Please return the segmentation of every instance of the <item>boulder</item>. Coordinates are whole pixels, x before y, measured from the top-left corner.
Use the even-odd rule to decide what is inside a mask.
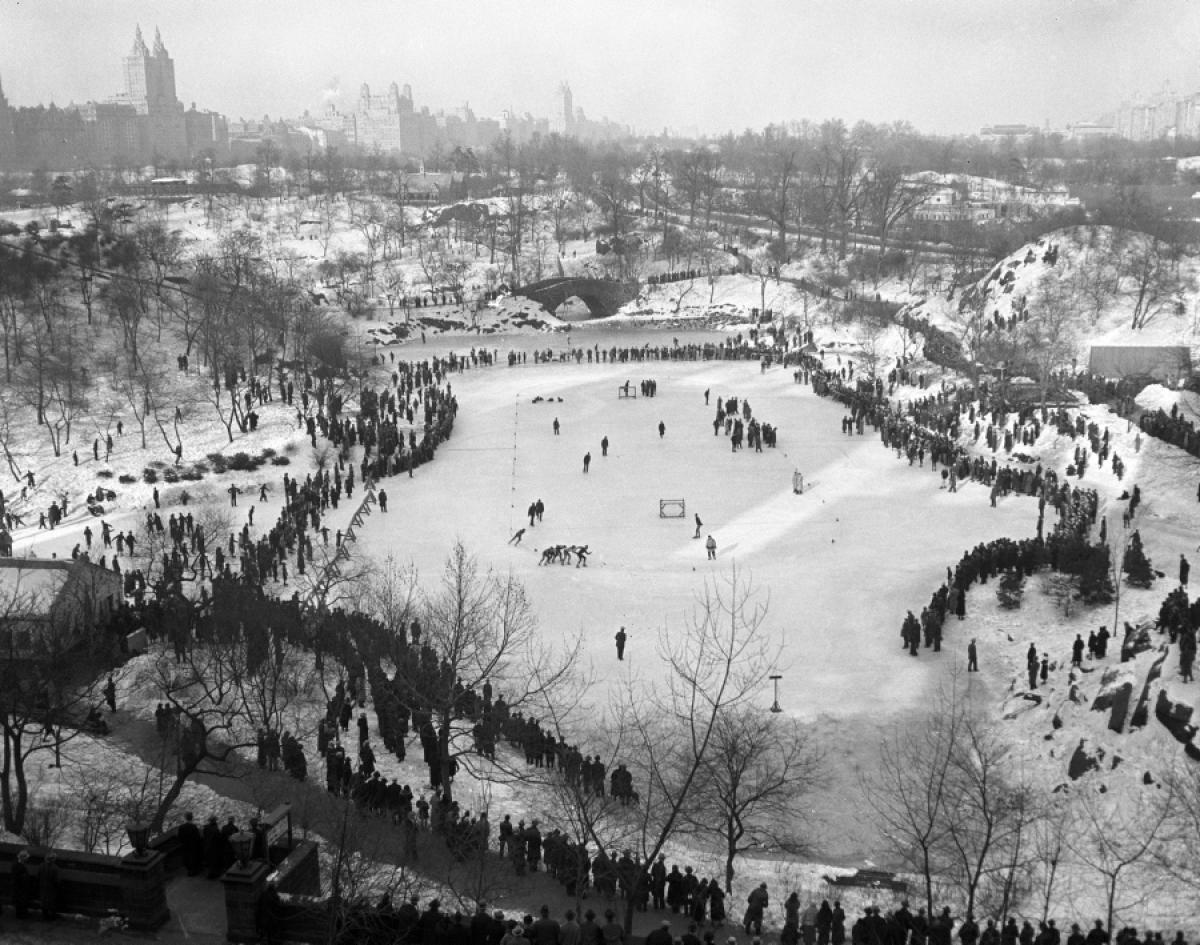
[[[1117,689],[1124,683],[1131,686],[1134,677],[1130,668],[1115,665],[1106,669],[1101,677],[1099,690],[1091,706],[1092,711],[1106,711],[1111,709]]]
[[[1160,647],[1160,655],[1152,664],[1147,675],[1147,682],[1148,684],[1157,680],[1162,676],[1162,668],[1168,654],[1168,650],[1166,646]]]
[[[1122,663],[1132,660],[1138,655],[1151,649],[1153,645],[1151,640],[1150,631],[1152,625],[1144,624],[1134,627],[1127,624],[1124,638],[1121,645],[1120,658]]]
[[[1111,731],[1119,733],[1124,730],[1129,711],[1133,688],[1132,681],[1126,679],[1115,691],[1113,695],[1111,712],[1108,727]]]
[[[1088,771],[1098,770],[1104,753],[1102,749],[1097,749],[1095,754],[1090,754],[1086,747],[1086,740],[1082,739],[1073,753],[1068,763],[1068,775],[1072,780],[1076,780]]]
[[[1172,735],[1176,740],[1185,745],[1190,745],[1198,729],[1191,722],[1194,710],[1192,706],[1174,701],[1169,697],[1165,689],[1160,689],[1158,695],[1155,708],[1155,715],[1158,720]]]
[[[1161,677],[1162,667],[1168,655],[1166,647],[1161,647],[1159,656],[1154,660],[1149,669],[1134,711],[1130,720],[1130,729],[1136,729],[1143,728],[1148,723],[1150,695],[1152,684]]]

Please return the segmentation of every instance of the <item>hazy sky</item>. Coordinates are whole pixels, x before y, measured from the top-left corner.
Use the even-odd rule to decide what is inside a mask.
[[[1138,92],[1155,92],[1167,81],[1180,91],[1200,91],[1200,2],[1190,0],[530,0],[0,0],[0,80],[13,105],[104,99],[122,88],[121,62],[140,23],[149,45],[157,25],[175,62],[179,98],[236,118],[318,111],[335,88],[348,105],[364,81],[380,92],[392,81],[412,84],[416,105],[448,110],[468,101],[478,115],[496,115],[505,108],[547,116],[555,106],[555,89],[565,79],[589,117],[606,116],[643,130],[698,128],[703,131],[739,130],[792,119],[907,120],[930,132],[976,132],[982,124],[1010,122],[1062,125],[1090,118]]]

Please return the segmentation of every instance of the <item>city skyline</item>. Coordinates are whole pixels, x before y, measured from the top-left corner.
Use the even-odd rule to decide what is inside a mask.
[[[412,86],[419,105],[450,112],[467,103],[483,117],[509,110],[541,116],[557,113],[556,89],[565,78],[590,118],[606,117],[646,133],[668,128],[715,134],[790,120],[907,121],[926,133],[974,134],[985,124],[1015,122],[1059,127],[1097,117],[1140,92],[1153,93],[1166,81],[1182,91],[1200,88],[1200,66],[1188,40],[1200,34],[1200,6],[1181,0],[1093,0],[1063,4],[1056,16],[1030,0],[821,0],[639,4],[615,0],[601,12],[590,6],[499,0],[485,5],[456,0],[413,0],[402,7],[379,0],[352,0],[340,5],[262,0],[250,6],[219,0],[197,3],[178,0],[44,0],[5,6],[0,13],[0,78],[12,105],[84,103],[120,86],[113,52],[127,48],[133,27],[170,36],[181,100],[237,118],[290,117],[352,102],[362,84],[381,89],[394,81]]]

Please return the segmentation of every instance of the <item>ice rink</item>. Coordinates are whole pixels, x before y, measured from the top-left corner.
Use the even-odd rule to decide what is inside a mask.
[[[547,644],[578,632],[584,639],[584,658],[601,684],[660,671],[654,653],[658,631],[681,627],[706,579],[726,580],[734,564],[770,601],[764,630],[782,647],[780,700],[785,710],[803,718],[890,714],[912,708],[929,689],[932,674],[965,657],[965,643],[948,623],[943,657],[913,659],[901,650],[899,628],[906,609],[918,612],[966,548],[1002,536],[1024,537],[1035,530],[1036,502],[1011,496],[992,510],[984,486],[964,482],[955,495],[942,490],[940,475],[896,459],[871,429],[853,438],[840,433],[841,408],[793,381],[791,371],[750,361],[533,364],[468,371],[452,380],[460,408],[453,435],[412,481],[388,480],[389,514],[374,514],[359,534],[357,550],[378,557],[412,558],[425,580],[436,579],[456,538],[488,566],[513,572],[526,585]],[[728,437],[712,433],[717,397],[749,399],[755,417],[778,428],[778,447],[732,452]],[[593,552],[586,568],[538,565],[542,548],[558,544],[587,544]],[[658,381],[656,398],[618,399],[618,386],[649,378]],[[659,518],[659,499],[684,499],[686,518]],[[625,663],[617,663],[613,635],[622,624],[629,634]],[[530,528],[526,509],[540,497],[545,520]],[[719,546],[716,562],[707,561],[703,538],[711,533]],[[805,477],[805,494],[792,494],[792,473],[798,469]],[[702,538],[694,541],[694,513],[703,521]],[[519,547],[507,543],[522,526],[527,529]],[[763,680],[762,700],[770,703],[770,682]],[[586,476],[581,467],[588,451],[593,458]],[[611,441],[607,458],[600,454],[604,436]]]

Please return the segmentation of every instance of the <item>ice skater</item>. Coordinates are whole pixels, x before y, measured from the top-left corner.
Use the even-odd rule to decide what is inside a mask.
[[[519,545],[526,530],[525,528],[521,528],[509,539],[508,544],[513,545]]]
[[[707,560],[715,560],[717,548],[717,544],[713,536],[709,535],[705,544],[707,552]]]
[[[699,539],[701,531],[702,526],[702,522],[698,514],[694,514],[695,526],[695,532],[692,539]]]

